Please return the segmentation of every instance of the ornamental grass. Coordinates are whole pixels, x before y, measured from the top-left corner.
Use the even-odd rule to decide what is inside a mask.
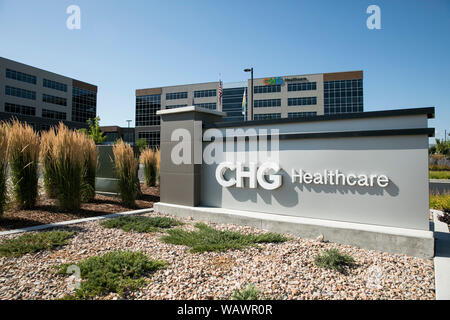
[[[148,148],[141,153],[140,160],[144,167],[144,177],[146,186],[155,186],[157,181],[158,171],[158,166],[157,151],[159,154],[159,150],[155,150]]]
[[[120,139],[113,147],[114,161],[118,179],[119,190],[121,199],[124,206],[131,208],[135,207],[135,202],[138,192],[138,160],[135,158],[134,153],[132,148],[129,144],[125,143]]]
[[[82,137],[83,140],[82,144],[84,151],[84,165],[82,181],[82,202],[91,202],[95,197],[95,179],[97,170],[98,162],[98,151],[94,141],[85,134],[83,132]]]
[[[55,161],[53,159],[53,147],[56,137],[56,132],[52,127],[50,130],[41,133],[41,141],[40,160],[42,168],[43,174],[44,183],[44,187],[47,197],[51,198],[53,199],[57,197],[57,188],[55,179],[56,175]]]
[[[55,172],[54,180],[56,188],[56,196],[58,200],[60,208],[64,210],[74,210],[79,209],[81,204],[82,184],[85,156],[84,148],[83,144],[85,143],[84,134],[80,132],[70,130],[64,125],[60,123],[57,129],[52,148],[52,159]]]
[[[8,148],[8,155],[12,179],[14,200],[19,209],[30,209],[34,207],[38,196],[38,163],[40,143],[39,136],[29,124],[19,122],[16,118],[7,126]]]
[[[8,157],[7,148],[7,138],[6,127],[3,122],[0,122],[0,216],[3,214],[7,199],[7,186],[6,188],[7,172]]]

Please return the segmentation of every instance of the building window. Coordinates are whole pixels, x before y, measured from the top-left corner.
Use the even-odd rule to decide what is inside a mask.
[[[136,96],[136,126],[153,126],[160,125],[160,116],[156,115],[156,112],[161,109],[161,95],[148,95],[144,96]]]
[[[221,120],[225,122],[236,121],[244,121],[244,116],[242,113],[242,104],[244,92],[248,88],[244,87],[238,87],[234,88],[229,88],[223,89],[222,106],[222,111],[228,115]]]
[[[263,86],[255,86],[254,88],[254,92],[255,94],[264,93],[272,93],[281,92],[281,85],[265,85]]]
[[[4,104],[5,108],[5,112],[17,114],[26,115],[35,116],[36,112],[36,109],[33,107],[25,106],[16,104],[6,103]]]
[[[312,105],[316,105],[317,103],[317,98],[315,97],[302,97],[300,98],[288,98],[288,106],[297,106]]]
[[[363,83],[362,79],[355,79],[353,80],[346,80],[330,81],[324,82],[324,110],[325,114],[337,114],[342,113],[363,112]]]
[[[62,83],[46,79],[43,79],[43,86],[49,88],[60,91],[65,92],[67,92],[67,85]]]
[[[288,84],[288,91],[302,91],[317,90],[317,83],[315,82],[299,82],[301,83],[296,83]]]
[[[195,104],[196,107],[198,107],[214,110],[217,108],[217,104],[215,103],[201,103],[199,104]]]
[[[280,119],[281,117],[281,113],[268,113],[266,114],[255,114],[254,116],[254,120],[261,120],[276,119]]]
[[[142,139],[142,138],[146,140],[148,145],[150,148],[159,147],[160,143],[160,133],[159,131],[155,131],[153,132],[139,132],[138,135],[138,139]]]
[[[167,104],[166,109],[173,109],[178,108],[185,107],[188,105],[186,104],[181,104],[179,105],[168,105]]]
[[[254,106],[255,108],[266,107],[281,107],[281,99],[266,99],[264,100],[254,100]]]
[[[206,90],[194,91],[194,97],[197,98],[208,97],[212,97],[216,96],[216,89],[211,89],[213,90]]]
[[[36,100],[36,92],[14,87],[6,86],[5,89],[5,95],[8,95],[23,98],[32,100]]]
[[[67,113],[55,111],[46,109],[42,109],[42,117],[45,118],[60,120],[65,120],[67,119],[66,114]]]
[[[67,99],[65,98],[53,96],[51,95],[43,94],[43,102],[49,103],[62,106],[67,106]]]
[[[73,87],[72,94],[72,121],[86,123],[90,119],[94,119],[96,116],[97,94],[96,92],[91,91],[77,87]]]
[[[174,93],[167,93],[166,96],[166,100],[186,99],[187,99],[188,93],[186,92],[176,92]]]
[[[36,84],[36,76],[16,71],[10,69],[6,69],[6,76],[7,78],[16,80],[33,84]]]
[[[290,112],[292,113],[288,113],[288,118],[293,118],[306,117],[317,116],[317,112]]]

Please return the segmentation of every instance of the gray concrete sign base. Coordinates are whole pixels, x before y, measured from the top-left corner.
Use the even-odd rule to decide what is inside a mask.
[[[197,220],[204,220],[216,223],[226,223],[251,226],[274,232],[290,234],[301,237],[315,239],[322,234],[325,240],[337,243],[351,245],[362,248],[408,255],[427,259],[434,257],[434,237],[432,231],[428,231],[398,228],[363,224],[316,219],[271,214],[265,213],[233,210],[221,208],[205,207],[193,207],[159,202],[154,204],[154,211],[183,217],[191,217]]]

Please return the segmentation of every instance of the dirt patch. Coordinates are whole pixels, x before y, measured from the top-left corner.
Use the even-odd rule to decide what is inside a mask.
[[[68,212],[60,210],[57,206],[57,200],[47,198],[43,197],[37,202],[37,206],[32,210],[23,210],[11,209],[5,212],[0,219],[0,231],[3,231],[45,224],[97,216],[133,210],[129,208],[122,206],[120,199],[118,198],[101,195],[97,195],[92,203],[82,203],[80,210]],[[159,189],[154,187],[146,187],[141,184],[142,198],[136,201],[136,209],[152,208],[154,202],[159,202]]]

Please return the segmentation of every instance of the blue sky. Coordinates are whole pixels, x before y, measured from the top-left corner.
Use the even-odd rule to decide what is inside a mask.
[[[220,72],[224,82],[240,81],[248,79],[242,68],[254,66],[256,77],[358,70],[364,70],[364,107],[366,111],[414,107],[436,106],[436,119],[429,124],[437,129],[436,137],[442,137],[445,129],[450,132],[450,0],[417,1],[413,0],[365,1],[361,0],[321,1],[233,1],[114,1],[98,0],[92,1],[66,0],[40,1],[0,0],[1,56],[98,85],[98,112],[104,125],[127,125],[125,119],[134,119],[134,89],[188,83],[216,81]],[[66,29],[66,9],[71,3],[81,7],[81,30]],[[381,30],[370,30],[366,27],[367,7],[376,3],[381,9]]]

